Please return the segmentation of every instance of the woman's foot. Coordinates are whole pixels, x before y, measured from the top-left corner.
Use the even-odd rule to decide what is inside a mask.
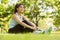
[[[35,34],[40,34],[44,32],[44,31],[38,28],[34,31],[32,32]]]
[[[50,34],[52,30],[52,27],[47,28],[49,29],[43,30],[38,28],[34,31],[32,32],[35,34]]]

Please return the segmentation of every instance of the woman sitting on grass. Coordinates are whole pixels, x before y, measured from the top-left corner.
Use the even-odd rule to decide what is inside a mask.
[[[35,24],[31,22],[22,14],[24,11],[24,5],[22,4],[16,4],[15,7],[14,13],[12,15],[9,26],[8,33],[17,33],[28,32],[32,32],[37,30],[38,29]],[[40,31],[42,30],[38,30],[38,34],[39,32]]]
[[[22,13],[24,12],[24,5],[22,4],[16,4],[14,12],[12,15],[12,17],[10,21],[9,28],[8,32],[10,33],[14,33],[23,32],[32,32],[37,29],[36,25],[28,20]]]

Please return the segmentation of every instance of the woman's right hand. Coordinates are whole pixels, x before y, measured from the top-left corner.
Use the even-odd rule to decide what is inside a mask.
[[[30,29],[36,30],[36,27],[32,26],[29,26]]]

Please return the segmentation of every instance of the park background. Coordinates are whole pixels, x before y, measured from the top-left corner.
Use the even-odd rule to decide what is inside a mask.
[[[23,15],[24,15],[29,18],[29,20],[36,24],[37,26],[40,27],[41,29],[46,30],[47,28],[52,27],[52,33],[51,33],[52,35],[54,34],[54,36],[52,36],[52,40],[55,39],[55,37],[56,37],[56,39],[59,39],[59,36],[56,37],[56,35],[60,35],[60,0],[0,0],[0,34],[7,34],[8,31],[8,26],[9,26],[10,18],[11,18],[12,14],[13,13],[14,7],[16,5],[16,3],[23,3],[25,7],[25,11],[23,12]],[[16,34],[16,36],[14,35],[15,36],[15,39],[17,37],[18,39],[17,40],[20,38],[18,37],[20,35],[22,36],[21,38],[21,40],[24,40],[22,39],[23,37],[24,36],[24,39],[25,39],[25,37],[27,38],[26,40],[28,40],[29,39],[30,40],[31,39],[31,40],[34,39],[34,38],[32,38],[32,36],[30,36],[30,35],[32,35],[32,34],[28,33],[27,34]],[[40,36],[37,37],[37,35],[34,35],[35,36],[35,40],[37,40],[38,37],[38,40],[41,38],[42,38],[42,40],[43,40],[43,37],[45,38],[46,35],[43,34],[43,36],[41,37]],[[2,35],[0,37],[3,40],[4,39],[6,40],[4,35],[4,37]],[[50,39],[51,35],[49,36],[49,34],[47,35],[47,37],[46,37],[48,39],[49,38]],[[13,34],[9,34],[9,35],[13,35]],[[30,38],[27,38],[28,37],[30,36]],[[6,38],[8,38],[7,35]],[[1,37],[3,37],[3,39]],[[11,37],[11,36],[8,36]],[[30,34],[30,35],[29,34]],[[24,35],[25,35],[25,36]],[[27,36],[26,36],[27,35]],[[55,36],[55,37],[54,36]],[[39,37],[40,37],[40,38]],[[13,38],[14,39],[14,38]],[[32,39],[31,39],[32,38]],[[8,40],[8,39],[7,40]]]

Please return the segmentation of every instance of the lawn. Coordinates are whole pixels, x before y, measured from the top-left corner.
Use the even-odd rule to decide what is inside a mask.
[[[0,34],[0,40],[60,40],[60,32],[53,32],[50,34],[36,34],[28,33],[20,34],[22,33],[18,34]]]

